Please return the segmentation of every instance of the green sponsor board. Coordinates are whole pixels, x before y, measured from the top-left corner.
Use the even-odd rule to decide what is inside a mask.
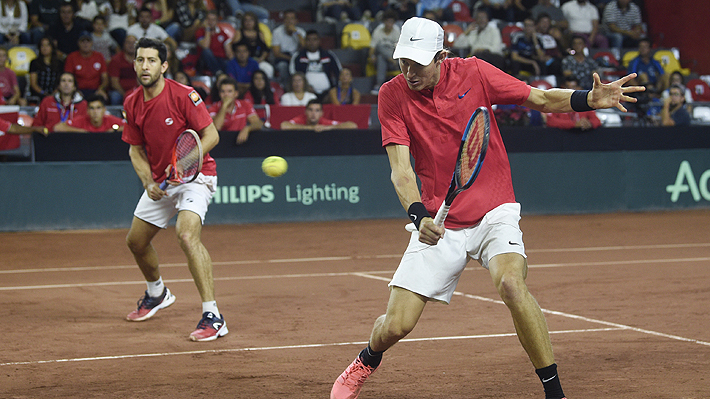
[[[710,208],[710,149],[693,150],[538,153],[510,153],[511,168],[517,200],[522,204],[523,213],[558,214],[670,209]],[[261,173],[261,158],[218,159],[218,185],[206,218],[206,224],[218,224],[351,219],[401,218],[403,222],[408,221],[390,181],[390,169],[386,155],[289,157],[289,172],[278,178],[268,177]],[[143,190],[129,161],[108,162],[12,163],[0,165],[0,231],[106,228],[128,227],[136,204]]]

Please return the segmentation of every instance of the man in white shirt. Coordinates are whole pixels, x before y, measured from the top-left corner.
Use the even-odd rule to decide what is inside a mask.
[[[399,66],[397,62],[391,58],[400,34],[400,28],[395,25],[397,17],[396,12],[389,10],[383,13],[383,23],[376,27],[372,33],[371,41],[369,51],[369,59],[376,64],[376,82],[371,94],[377,94],[381,85],[385,82],[387,71],[394,70],[399,70]]]
[[[587,0],[573,0],[562,5],[561,9],[565,18],[569,24],[569,30],[571,35],[575,35],[582,36],[585,40],[588,46],[593,46],[601,48],[608,48],[608,39],[599,32],[599,13],[597,8]]]
[[[171,42],[173,48],[177,48],[177,44],[164,29],[153,22],[152,13],[150,9],[146,7],[142,7],[139,11],[138,18],[138,22],[130,26],[129,27],[126,32],[126,36],[134,36],[138,39],[145,37],[154,38],[166,43]]]
[[[458,49],[469,49],[468,57],[475,56],[490,63],[500,69],[504,69],[504,61],[502,36],[496,24],[490,24],[488,14],[485,9],[479,8],[475,14],[475,21],[468,26],[463,34],[456,38],[453,44],[453,48]]]
[[[284,87],[289,77],[289,65],[292,55],[300,50],[304,45],[306,33],[304,29],[296,25],[298,22],[295,10],[287,10],[283,12],[284,23],[272,31],[272,45],[271,49],[274,56],[274,65],[278,73],[278,81]]]

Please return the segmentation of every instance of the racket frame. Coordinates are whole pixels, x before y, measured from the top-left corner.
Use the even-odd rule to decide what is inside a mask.
[[[487,107],[481,106],[474,111],[467,124],[462,137],[455,168],[452,178],[450,186],[444,201],[441,205],[434,219],[434,223],[438,226],[442,226],[455,197],[460,193],[470,187],[476,179],[482,166],[487,151],[490,134],[490,115]],[[469,136],[472,125],[479,114],[483,114],[484,130],[481,147],[481,152],[476,163],[474,171],[468,181],[462,184],[460,183],[461,169],[460,164],[462,156],[466,149],[466,140]]]
[[[176,169],[177,169],[177,148],[184,135],[191,135],[194,137],[196,144],[194,151],[198,151],[199,155],[196,173],[187,180],[181,179],[177,183],[184,184],[189,183],[195,180],[201,171],[203,162],[202,147],[201,139],[196,131],[192,129],[187,129],[181,133],[176,140],[172,153],[171,169],[170,173],[160,185],[160,189],[164,190],[168,187],[169,183],[173,177]]]

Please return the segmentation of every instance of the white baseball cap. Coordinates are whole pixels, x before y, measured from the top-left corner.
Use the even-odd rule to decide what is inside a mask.
[[[429,65],[437,53],[443,49],[444,37],[444,32],[442,27],[437,22],[424,18],[414,17],[409,19],[403,24],[398,42],[393,55],[393,59],[405,58],[410,59],[422,65]]]

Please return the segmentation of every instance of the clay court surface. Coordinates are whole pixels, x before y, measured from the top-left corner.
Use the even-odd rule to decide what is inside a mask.
[[[176,303],[142,324],[123,321],[146,287],[123,241],[127,230],[0,233],[0,301],[4,330],[0,353],[0,398],[327,398],[333,381],[366,344],[374,319],[384,312],[388,295],[387,284],[409,239],[402,220],[392,220],[223,226],[206,226],[202,236],[214,262],[218,303],[231,332],[215,342],[193,343],[187,338],[201,317],[200,301],[172,229],[160,233],[154,243],[161,257],[163,279],[177,297]],[[529,286],[546,314],[567,398],[710,398],[710,210],[670,212],[559,216],[524,216],[521,223],[530,262]],[[498,298],[486,271],[473,261],[464,272],[451,305],[429,304],[413,333],[386,353],[382,366],[365,385],[360,398],[543,398],[542,387],[517,340],[508,311]]]

